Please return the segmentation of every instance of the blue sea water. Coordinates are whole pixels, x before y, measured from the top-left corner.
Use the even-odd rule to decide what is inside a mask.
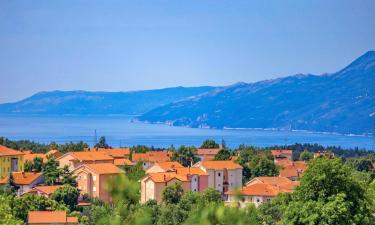
[[[300,131],[281,131],[259,130],[225,130],[203,129],[180,127],[173,127],[162,124],[148,124],[132,121],[130,116],[26,116],[0,115],[0,135],[14,140],[27,139],[43,143],[49,143],[53,141],[59,143],[63,143],[71,141],[75,142],[82,140],[93,146],[96,129],[97,136],[106,136],[108,143],[115,147],[121,146],[144,145],[159,147],[167,147],[173,144],[176,148],[181,145],[193,145],[198,146],[207,138],[214,139],[220,143],[223,138],[229,147],[236,147],[240,144],[244,144],[264,147],[265,146],[280,145],[298,143],[317,143],[326,146],[341,146],[347,148],[352,148],[357,147],[371,150],[373,146],[373,137],[367,136],[348,136],[344,135],[315,133]]]

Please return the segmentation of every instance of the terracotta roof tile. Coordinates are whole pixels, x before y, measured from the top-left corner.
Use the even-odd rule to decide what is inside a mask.
[[[98,174],[115,174],[124,173],[124,171],[120,169],[116,166],[114,164],[108,163],[99,163],[95,164],[83,164],[82,166],[87,168]],[[81,166],[76,169],[77,170],[82,167]]]
[[[59,151],[54,149],[49,151],[46,153],[46,156],[55,156],[53,157],[58,158],[64,154]]]
[[[159,183],[168,182],[173,179],[177,179],[184,182],[185,181],[189,181],[186,175],[182,175],[175,172],[162,172],[158,173],[150,173],[146,176],[148,177],[154,181],[154,182]]]
[[[35,224],[46,223],[48,224],[53,223],[64,223],[72,221],[73,223],[78,221],[78,218],[76,217],[67,217],[66,212],[64,211],[29,211],[28,214],[28,223],[37,223]]]
[[[66,154],[70,154],[75,158],[80,161],[91,161],[108,160],[113,160],[113,157],[110,156],[102,152],[71,152]]]
[[[119,166],[130,166],[134,165],[134,163],[130,161],[131,160],[124,158],[120,158],[122,159],[114,159],[114,165]]]
[[[160,166],[159,167],[166,170],[169,169],[177,168],[181,168],[183,167],[179,162],[173,161],[169,161],[165,162],[160,162],[156,164]]]
[[[46,154],[38,153],[28,153],[24,155],[24,159],[25,163],[27,161],[33,161],[35,157],[36,158],[38,157],[43,159],[43,162],[47,162],[47,159]]]
[[[14,183],[18,185],[28,185],[30,184],[43,175],[42,173],[26,172],[12,172],[13,177],[14,179]],[[6,177],[1,180],[0,179],[0,184],[6,184],[8,181],[8,177]]]
[[[218,152],[223,148],[207,149],[203,148],[199,148],[198,150],[197,148],[197,155],[214,155],[218,154]]]
[[[292,190],[287,189],[283,189],[283,188],[268,184],[261,183],[257,183],[249,186],[243,187],[241,190],[237,191],[230,191],[226,193],[229,194],[237,194],[242,195],[259,196],[263,196],[274,197],[283,192],[291,192]]]
[[[230,160],[226,160],[228,161],[202,161],[200,162],[202,166],[208,169],[242,169],[242,166]]]
[[[0,145],[0,156],[5,156],[20,155],[24,155],[24,153],[20,151],[15,150],[2,145]]]
[[[100,149],[97,151],[103,152],[115,158],[124,158],[124,156],[129,156],[130,152],[130,149],[128,148],[115,148],[113,149]]]
[[[148,151],[150,152],[142,153],[134,153],[132,156],[132,161],[137,161],[156,162],[165,162],[170,161],[170,159],[171,153],[163,151]]]
[[[55,185],[51,186],[37,186],[33,188],[34,190],[42,192],[48,195],[52,194],[59,188],[63,186],[61,185]]]
[[[275,157],[276,157],[284,155],[292,156],[292,152],[293,154],[292,150],[271,150],[271,154]]]

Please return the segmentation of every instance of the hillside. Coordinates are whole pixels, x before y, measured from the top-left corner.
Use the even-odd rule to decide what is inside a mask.
[[[290,129],[360,134],[373,132],[375,106],[375,51],[369,51],[341,70],[332,74],[320,75],[296,75],[283,78],[252,83],[239,83],[229,86],[213,90],[213,91],[159,107],[152,110],[139,117],[141,121],[166,123],[178,126],[221,128],[267,128]]]
[[[0,104],[0,113],[22,114],[53,115],[73,114],[74,115],[98,115],[119,114],[138,115],[159,106],[183,99],[187,97],[200,94],[214,89],[214,87],[202,86],[204,87],[190,87],[192,88],[178,87],[154,90],[123,92],[99,92],[77,91],[63,91],[41,92],[18,102],[12,103]]]

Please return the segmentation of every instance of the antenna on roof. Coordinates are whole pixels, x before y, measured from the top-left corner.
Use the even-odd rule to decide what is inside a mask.
[[[97,143],[97,133],[95,128],[94,133],[94,145],[98,144]]]

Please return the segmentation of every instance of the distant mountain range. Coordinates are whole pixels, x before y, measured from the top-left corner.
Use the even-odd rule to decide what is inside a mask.
[[[219,128],[268,128],[304,130],[360,134],[367,133],[372,133],[374,128],[375,102],[375,51],[369,51],[338,72],[319,76],[310,74],[290,76],[283,78],[252,83],[239,83],[229,86],[216,89],[210,92],[206,93],[156,108],[140,116],[139,120],[155,123],[160,122],[180,126]]]
[[[137,120],[153,123],[164,123],[176,126],[215,128],[249,128],[301,130],[361,134],[373,133],[375,112],[375,51],[369,51],[341,70],[335,73],[322,75],[302,74],[271,80],[262,81],[254,83],[240,83],[223,87],[178,87],[154,90],[126,92],[103,92],[69,91],[40,92],[19,102],[0,104],[0,113],[14,114],[59,115],[102,115],[119,114],[138,115]]]
[[[77,91],[63,91],[41,92],[23,100],[13,103],[0,104],[0,113],[46,115],[104,115],[117,114],[138,115],[146,112],[156,107],[163,105],[192,96],[216,89],[213,87],[203,86],[201,87],[179,87],[141,91],[119,92],[99,92]]]

